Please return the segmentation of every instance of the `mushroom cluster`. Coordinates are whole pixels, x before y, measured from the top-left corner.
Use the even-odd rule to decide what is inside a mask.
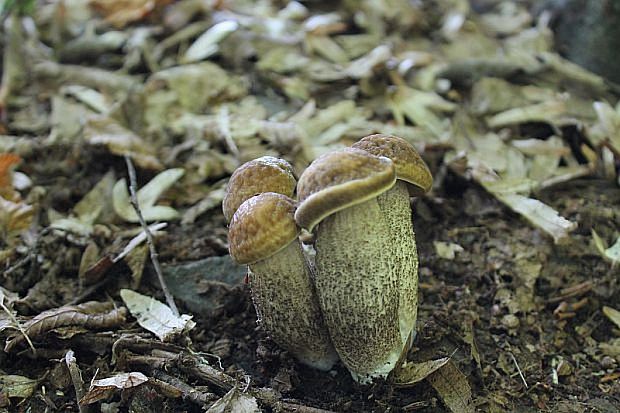
[[[229,182],[223,203],[224,215],[229,222],[229,247],[232,257],[241,264],[247,264],[253,299],[259,322],[276,342],[303,363],[327,371],[340,359],[357,382],[366,383],[377,377],[385,377],[393,370],[409,348],[416,323],[418,262],[409,198],[427,192],[433,183],[430,171],[412,145],[402,138],[378,134],[363,138],[351,147],[327,153],[311,163],[296,183],[290,164],[280,159],[265,157],[248,162],[234,172]],[[309,263],[299,238],[300,228],[311,232],[315,254],[313,266]]]

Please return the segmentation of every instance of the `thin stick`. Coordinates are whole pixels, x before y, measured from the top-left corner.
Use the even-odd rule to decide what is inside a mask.
[[[27,333],[23,328],[20,323],[9,309],[4,303],[3,293],[0,290],[0,306],[10,319],[16,326],[27,342],[31,349],[33,354],[36,355],[37,351]]]
[[[172,295],[168,289],[158,260],[158,254],[154,242],[152,234],[144,219],[138,203],[137,192],[137,182],[135,169],[130,157],[125,154],[125,159],[129,175],[130,184],[129,185],[131,203],[138,217],[140,223],[146,235],[147,239],[146,241],[148,245],[150,253],[150,257],[159,280],[160,285],[165,297],[167,304],[171,309],[175,316],[179,316],[179,312],[177,308]]]
[[[519,375],[521,379],[524,384],[526,389],[529,387],[516,359],[514,355],[510,352],[507,354],[509,354],[513,361],[517,369]]]
[[[162,370],[154,369],[152,373],[154,378],[159,380],[173,387],[182,393],[183,398],[202,406],[211,401],[218,399],[218,396],[212,393],[202,392],[173,376],[169,375]]]

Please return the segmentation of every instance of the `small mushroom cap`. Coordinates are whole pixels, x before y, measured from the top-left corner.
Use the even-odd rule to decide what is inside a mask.
[[[363,150],[352,148],[347,148],[342,150],[327,153],[314,160],[300,177],[297,188],[299,203],[298,209],[295,213],[295,220],[300,227],[310,230],[324,218],[336,212],[371,199],[388,190],[394,185],[396,178],[394,163],[386,157],[374,156]]]
[[[365,137],[351,146],[360,149],[377,156],[384,156],[392,160],[395,165],[397,178],[410,184],[408,187],[410,195],[415,196],[421,195],[429,191],[433,182],[433,178],[427,165],[412,145],[404,139],[393,135],[377,134]]]
[[[299,230],[294,221],[295,201],[284,195],[271,192],[266,192],[250,198],[242,203],[234,214],[229,226],[229,250],[232,257],[240,264],[251,264],[270,257],[284,248],[297,238]]]
[[[242,165],[234,171],[228,183],[222,205],[225,218],[229,222],[237,209],[244,201],[258,194],[265,192],[273,192],[280,193],[292,198],[296,183],[292,166],[285,160],[270,156],[264,156],[248,162]]]

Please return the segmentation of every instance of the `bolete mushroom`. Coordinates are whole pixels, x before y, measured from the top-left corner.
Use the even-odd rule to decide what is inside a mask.
[[[318,369],[329,370],[337,360],[338,356],[333,348],[316,299],[310,271],[303,255],[298,235],[299,229],[294,220],[295,202],[288,196],[272,192],[265,192],[245,200],[236,210],[229,225],[229,248],[231,255],[238,263],[247,264],[253,299],[259,322],[266,330],[277,344],[286,349],[301,362]]]
[[[421,195],[429,191],[432,185],[432,176],[427,166],[413,146],[405,140],[396,136],[380,134],[375,134],[363,138],[351,146],[377,156],[385,156],[394,162],[396,171],[397,181],[392,188],[378,196],[377,200],[390,229],[392,240],[392,252],[394,265],[398,267],[400,273],[398,274],[400,295],[399,313],[401,337],[403,341],[411,341],[417,317],[418,258],[409,197]]]
[[[225,196],[222,203],[223,213],[228,223],[237,209],[243,202],[251,197],[264,192],[274,192],[283,194],[289,197],[293,196],[296,184],[292,166],[285,160],[270,156],[264,156],[245,163],[235,170],[230,178],[225,192]]]
[[[315,285],[320,306],[333,343],[341,359],[356,380],[365,383],[376,377],[385,377],[393,370],[403,351],[405,344],[401,336],[399,308],[400,295],[399,286],[400,264],[393,264],[400,257],[392,251],[396,247],[389,222],[376,199],[395,185],[396,176],[394,164],[389,158],[375,156],[359,149],[348,148],[324,154],[309,165],[300,177],[297,188],[300,203],[295,214],[295,219],[299,226],[311,230],[316,226],[315,236],[316,264]]]

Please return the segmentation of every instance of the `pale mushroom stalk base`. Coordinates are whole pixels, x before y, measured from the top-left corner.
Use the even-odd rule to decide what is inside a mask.
[[[399,319],[401,338],[403,342],[408,342],[411,346],[417,318],[418,284],[418,261],[417,250],[411,215],[412,213],[407,183],[398,180],[392,188],[377,197],[377,201],[385,217],[392,236],[391,252],[395,258],[394,265],[398,264],[398,275],[400,296],[399,303]]]
[[[403,351],[404,343],[400,336],[399,307],[400,296],[398,275],[402,264],[393,260],[401,260],[402,254],[394,255],[392,250],[401,247],[394,245],[394,237],[390,234],[391,230],[376,198],[337,212],[324,219],[317,228],[315,247],[317,273],[315,279],[317,294],[332,341],[341,359],[357,382],[366,383],[377,377],[385,377],[393,370]]]
[[[312,367],[326,371],[330,369],[339,358],[334,349],[318,305],[312,283],[310,271],[305,261],[299,240],[295,240],[286,247],[271,257],[249,265],[249,272],[253,299],[259,322],[277,344],[288,351],[301,362]]]

